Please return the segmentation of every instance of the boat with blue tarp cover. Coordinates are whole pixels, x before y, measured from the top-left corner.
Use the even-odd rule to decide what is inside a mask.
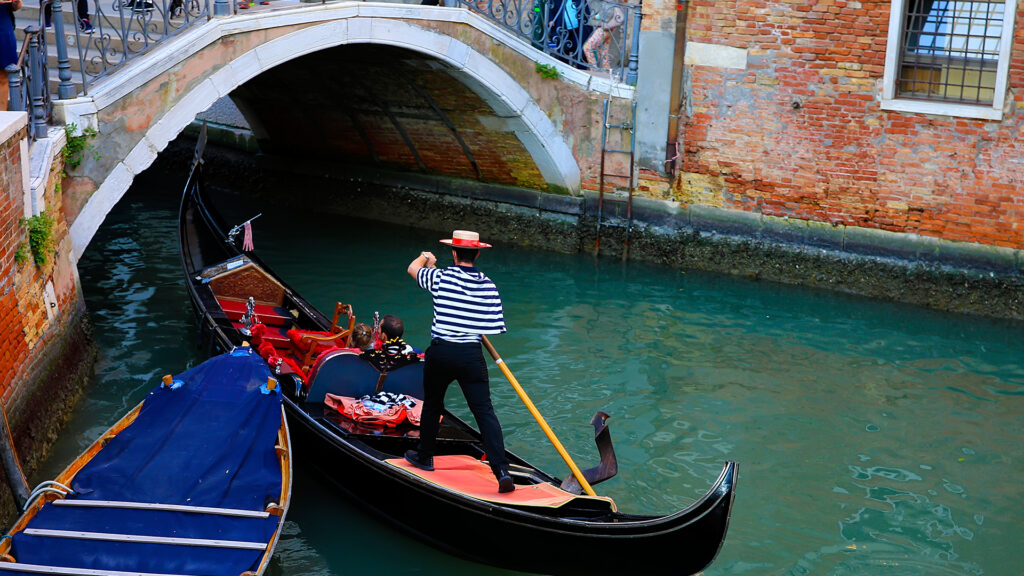
[[[249,342],[281,379],[285,410],[294,437],[295,457],[302,465],[314,468],[356,504],[438,548],[469,559],[499,567],[545,574],[649,573],[694,574],[708,566],[720,550],[726,534],[735,493],[737,464],[728,460],[705,494],[688,506],[660,516],[622,513],[611,498],[583,492],[575,474],[560,479],[507,451],[514,491],[498,494],[479,432],[449,411],[443,413],[432,472],[413,467],[402,457],[420,439],[414,402],[423,398],[423,362],[415,362],[382,371],[350,345],[356,319],[351,305],[337,303],[332,320],[297,293],[253,253],[247,222],[228,228],[203,190],[201,161],[204,138],[202,133],[179,212],[179,238],[187,287],[199,325],[201,345],[211,354]],[[580,472],[591,486],[616,475],[617,464],[605,413],[599,412],[592,420],[600,464]],[[406,412],[367,414],[386,392],[413,400]],[[339,256],[326,251],[325,259]]]
[[[264,361],[250,348],[242,345],[175,376],[168,375],[142,402],[106,432],[56,478],[34,489],[24,512],[0,543],[0,574],[143,575],[260,575],[266,570],[280,535],[291,496],[291,443],[283,410],[281,390]]]

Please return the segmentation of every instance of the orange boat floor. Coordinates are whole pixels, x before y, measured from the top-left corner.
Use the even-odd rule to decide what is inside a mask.
[[[615,504],[610,498],[575,495],[564,491],[553,485],[545,483],[530,485],[517,485],[513,492],[502,494],[497,492],[497,482],[489,466],[485,463],[465,455],[434,456],[434,471],[427,471],[414,467],[403,458],[385,460],[391,465],[400,468],[440,487],[478,499],[503,504],[557,508],[577,498],[591,498],[607,501],[614,511]]]

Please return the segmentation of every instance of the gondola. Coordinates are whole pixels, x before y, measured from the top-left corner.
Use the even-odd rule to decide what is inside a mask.
[[[291,495],[291,445],[280,389],[265,362],[249,347],[239,347],[175,376],[168,375],[146,398],[98,439],[53,480],[42,483],[31,493],[25,511],[0,542],[0,574],[53,574],[102,575],[213,574],[255,576],[265,573],[282,530]]]
[[[695,574],[710,564],[721,548],[728,526],[737,478],[737,463],[728,461],[709,491],[689,507],[660,517],[619,512],[611,498],[581,494],[580,483],[571,476],[562,481],[509,452],[515,491],[501,495],[485,462],[480,433],[451,413],[444,413],[433,474],[408,467],[401,455],[417,445],[418,429],[407,422],[396,425],[367,424],[340,413],[331,397],[357,398],[383,390],[422,399],[422,363],[416,363],[382,374],[345,345],[354,322],[353,307],[338,303],[331,319],[313,307],[244,245],[240,225],[228,228],[203,192],[201,159],[204,142],[201,137],[179,210],[179,240],[186,283],[200,329],[200,343],[211,353],[253,341],[282,381],[285,405],[299,465],[314,467],[355,503],[437,548],[471,560],[503,568],[543,574],[648,573]],[[599,413],[593,421],[601,464],[584,472],[590,484],[614,475],[616,464],[604,413]]]

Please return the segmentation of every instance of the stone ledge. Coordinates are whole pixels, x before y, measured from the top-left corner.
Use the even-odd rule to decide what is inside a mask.
[[[27,121],[28,117],[26,112],[20,111],[11,112],[9,111],[0,111],[0,142],[5,142],[13,137],[18,131],[27,126]]]
[[[48,188],[53,165],[56,158],[67,143],[67,135],[63,126],[50,126],[48,130],[47,138],[38,140],[32,144],[30,154],[30,186],[32,206],[26,206],[26,211],[30,210],[34,215],[45,209],[43,198]]]
[[[907,233],[901,233],[878,229],[831,224],[812,221],[764,215],[701,205],[689,205],[689,226],[696,232],[709,232],[768,240],[801,246],[836,250],[857,255],[905,260],[909,263],[920,261],[967,270],[1014,274],[1024,274],[1024,251],[1001,247],[965,242],[959,242]]]

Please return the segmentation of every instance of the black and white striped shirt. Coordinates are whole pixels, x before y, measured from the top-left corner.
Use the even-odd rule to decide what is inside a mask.
[[[473,267],[452,266],[444,269],[423,267],[417,272],[417,281],[420,287],[429,291],[433,296],[434,313],[430,336],[452,342],[479,342],[481,334],[498,334],[506,332],[501,301],[497,288],[487,276]]]

